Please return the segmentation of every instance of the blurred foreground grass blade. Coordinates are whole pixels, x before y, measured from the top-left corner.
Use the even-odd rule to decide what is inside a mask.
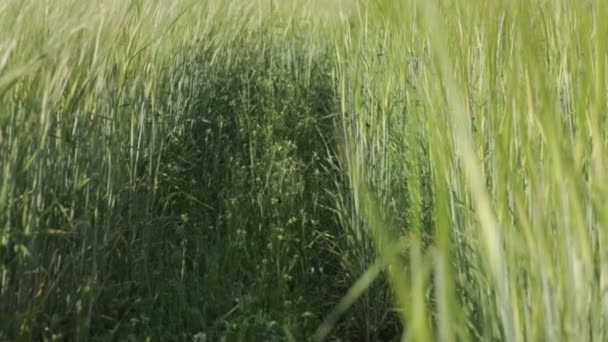
[[[383,269],[383,264],[382,259],[378,259],[375,263],[370,266],[362,276],[350,287],[348,291],[330,313],[326,317],[316,331],[312,338],[315,341],[321,341],[325,340],[339,319],[359,298],[380,275]]]
[[[466,124],[471,122],[466,111],[462,91],[463,87],[457,83],[453,65],[464,62],[459,60],[451,61],[450,53],[448,49],[447,32],[442,23],[442,14],[438,9],[438,4],[434,2],[424,2],[425,20],[425,25],[428,30],[430,44],[435,62],[441,75],[442,84],[445,90],[450,122],[454,140],[452,141],[462,160],[467,178],[467,183],[470,187],[475,208],[480,220],[480,231],[482,238],[482,248],[486,266],[492,275],[492,286],[496,288],[503,327],[506,341],[517,341],[519,333],[514,325],[511,299],[506,262],[503,249],[501,228],[495,216],[491,201],[484,183],[479,163],[474,149],[470,131]]]

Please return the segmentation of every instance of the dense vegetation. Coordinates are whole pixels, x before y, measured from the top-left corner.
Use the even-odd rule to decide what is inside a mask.
[[[124,1],[120,0],[51,2],[8,0],[0,2],[0,340],[310,340],[506,340],[604,340],[608,337],[606,227],[608,123],[607,81],[608,5],[601,1],[425,1],[419,0],[252,1],[234,0]]]

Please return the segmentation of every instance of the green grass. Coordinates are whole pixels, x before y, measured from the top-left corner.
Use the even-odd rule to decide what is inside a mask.
[[[377,0],[373,1],[174,1],[158,2],[105,0],[100,3],[71,0],[56,4],[9,0],[0,5],[0,340],[369,340],[373,341],[606,340],[606,276],[604,215],[607,133],[606,41],[608,26],[601,17],[608,9],[603,2]]]

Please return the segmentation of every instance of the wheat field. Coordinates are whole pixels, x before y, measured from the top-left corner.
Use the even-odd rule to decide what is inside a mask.
[[[608,5],[601,1],[284,0],[64,1],[4,0],[0,4],[0,341],[44,340],[345,341],[600,341],[608,339],[608,263],[606,251],[608,212],[604,213],[608,142],[608,23],[604,19]]]

